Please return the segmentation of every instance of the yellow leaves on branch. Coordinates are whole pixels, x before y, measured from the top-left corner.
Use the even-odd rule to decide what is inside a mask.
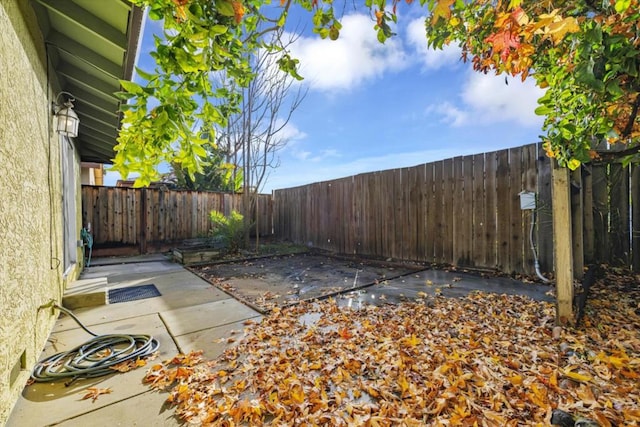
[[[438,0],[432,12],[431,22],[436,23],[440,19],[448,20],[451,16],[451,7],[455,2],[455,0]]]
[[[543,40],[549,39],[555,45],[561,42],[568,34],[580,31],[577,19],[573,17],[563,18],[559,13],[559,9],[555,9],[550,13],[530,17],[522,7],[516,5],[505,12],[498,12],[494,24],[495,31],[483,40],[490,45],[493,55],[488,55],[475,67],[485,70],[494,66],[498,69],[503,70],[514,75],[521,74],[523,81],[527,77],[533,64],[531,56],[535,53],[534,45],[540,44],[534,41],[534,37],[541,36]]]
[[[562,18],[558,13],[560,9],[556,9],[548,14],[541,14],[533,26],[534,32],[536,34],[542,34],[546,38],[551,39],[554,45],[556,45],[563,40],[566,35],[570,33],[574,33],[580,30],[577,19],[573,17]]]

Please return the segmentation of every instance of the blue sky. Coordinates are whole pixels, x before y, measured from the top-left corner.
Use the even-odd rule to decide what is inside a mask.
[[[342,18],[343,28],[337,41],[323,40],[309,31],[304,31],[291,48],[292,55],[300,60],[304,83],[310,90],[284,131],[289,143],[279,152],[280,166],[271,172],[262,192],[373,171],[411,166],[451,157],[523,145],[538,141],[543,119],[535,115],[536,101],[543,93],[531,81],[521,82],[519,78],[509,78],[506,86],[504,76],[486,75],[473,72],[471,65],[460,62],[460,50],[454,46],[441,51],[427,51],[424,27],[425,9],[413,6],[401,11],[395,37],[382,44],[377,41],[372,19],[367,12],[349,12]],[[148,53],[153,47],[151,33],[160,29],[157,22],[147,22],[137,64],[144,69],[154,69]],[[289,20],[290,27],[311,26],[311,16],[293,13]],[[117,173],[107,172],[105,183],[110,186],[120,177]]]

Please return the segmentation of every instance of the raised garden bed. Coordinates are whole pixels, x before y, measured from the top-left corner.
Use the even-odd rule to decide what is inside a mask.
[[[274,242],[266,240],[263,244],[253,245],[248,249],[242,250],[238,253],[228,253],[225,248],[223,242],[210,239],[195,239],[183,242],[182,246],[177,248],[172,249],[172,255],[175,261],[185,265],[203,265],[211,263],[226,262],[230,262],[238,260],[248,260],[268,256],[283,255],[307,252],[308,248],[304,246],[296,245],[290,243]]]

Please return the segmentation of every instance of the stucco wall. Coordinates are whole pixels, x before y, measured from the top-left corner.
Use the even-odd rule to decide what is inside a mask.
[[[77,266],[71,269],[69,277],[63,279],[62,195],[60,161],[60,143],[58,135],[52,130],[51,97],[47,75],[45,48],[28,0],[1,0],[0,6],[0,114],[0,281],[0,425],[4,425],[48,337],[57,315],[51,308],[40,308],[53,300],[59,303],[67,280],[75,279],[78,272]],[[76,216],[82,218],[79,209]]]

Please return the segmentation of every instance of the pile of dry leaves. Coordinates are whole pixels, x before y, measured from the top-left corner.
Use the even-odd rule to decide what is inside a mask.
[[[523,297],[474,293],[463,299],[436,298],[380,307],[368,306],[356,310],[339,307],[334,300],[300,305],[272,312],[258,324],[247,324],[244,338],[216,361],[206,361],[196,352],[154,366],[145,378],[154,388],[169,391],[168,401],[176,406],[176,414],[189,423],[209,425],[315,425],[356,426],[479,425],[494,426],[549,425],[552,410],[558,408],[602,425],[640,425],[640,323],[637,280],[634,276],[626,282],[613,274],[594,287],[581,328],[554,330],[554,306]]]

